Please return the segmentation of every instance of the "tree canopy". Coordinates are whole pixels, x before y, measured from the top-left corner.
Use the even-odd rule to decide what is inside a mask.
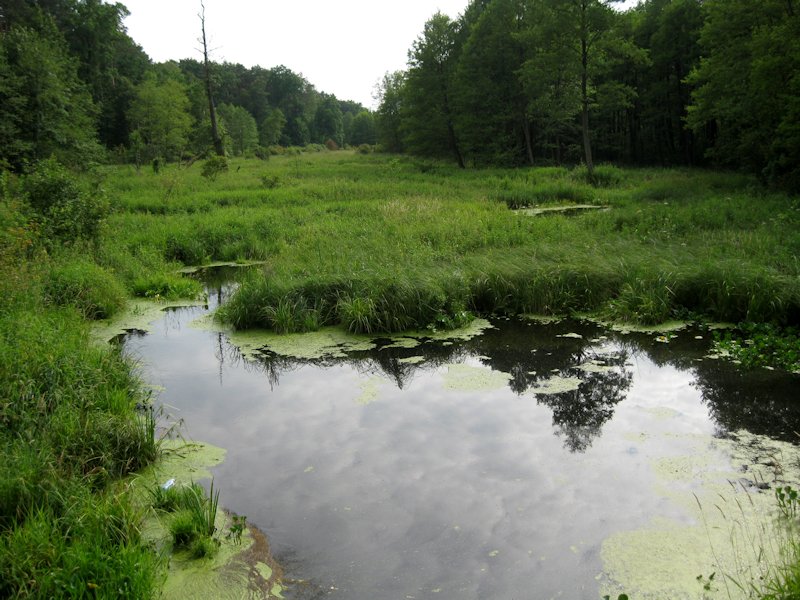
[[[377,111],[378,138],[390,148],[424,156],[451,157],[462,165],[583,163],[590,167],[595,160],[642,164],[704,164],[745,170],[758,174],[764,181],[796,191],[800,190],[800,23],[794,0],[642,0],[635,8],[621,12],[611,0],[473,0],[457,21],[436,12],[410,49],[407,71],[386,76],[380,87],[380,104]]]

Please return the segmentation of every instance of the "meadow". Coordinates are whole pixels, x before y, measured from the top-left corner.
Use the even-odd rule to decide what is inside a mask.
[[[587,184],[585,170],[561,168],[462,170],[450,165],[388,155],[321,152],[231,162],[230,170],[211,181],[200,176],[200,167],[171,166],[160,174],[121,166],[108,169],[104,184],[113,200],[113,212],[96,259],[138,295],[172,294],[175,264],[193,265],[216,261],[263,261],[219,315],[236,328],[267,327],[283,332],[312,330],[322,325],[339,324],[353,332],[387,332],[415,328],[456,326],[477,314],[569,314],[589,312],[610,320],[650,324],[678,318],[797,324],[800,319],[799,206],[797,199],[763,190],[751,177],[710,171],[598,168],[600,187]],[[576,204],[605,207],[576,214],[525,214],[524,207],[568,206]]]

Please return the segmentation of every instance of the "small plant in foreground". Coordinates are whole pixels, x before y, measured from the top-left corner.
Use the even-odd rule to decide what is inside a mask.
[[[701,585],[704,591],[715,591],[714,584],[714,580],[717,572],[712,572],[707,578],[701,574],[697,576],[697,580]]]
[[[226,535],[226,539],[231,540],[237,545],[241,544],[242,535],[246,527],[246,523],[247,517],[244,515],[238,515],[235,513],[231,513],[232,522]]]
[[[789,486],[779,487],[775,491],[779,509],[784,518],[788,520],[795,520],[798,516],[798,507],[800,504],[800,499],[798,493],[798,491]]]
[[[161,486],[151,491],[154,507],[161,510],[174,512],[169,524],[169,530],[175,546],[188,549],[193,557],[200,558],[213,555],[219,546],[219,541],[213,537],[216,532],[216,518],[219,502],[219,491],[214,489],[213,480],[207,498],[201,486],[194,483],[188,486],[165,488]]]
[[[207,536],[213,536],[216,531],[216,517],[219,501],[219,490],[214,491],[213,479],[210,487],[208,499],[205,497],[201,489],[194,485],[189,489],[193,489],[193,494],[189,494],[187,499],[188,509],[191,513],[196,527],[200,534]]]

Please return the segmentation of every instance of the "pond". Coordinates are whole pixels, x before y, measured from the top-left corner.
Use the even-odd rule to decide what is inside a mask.
[[[794,478],[796,428],[799,422],[798,376],[762,369],[744,372],[728,362],[707,357],[713,333],[702,327],[668,333],[621,333],[587,321],[561,320],[492,319],[485,330],[461,337],[379,339],[316,358],[296,358],[267,350],[246,358],[225,334],[195,324],[224,298],[226,287],[210,283],[209,306],[166,310],[148,333],[129,333],[123,340],[125,352],[139,360],[144,379],[159,389],[158,400],[174,419],[182,419],[184,435],[226,448],[227,459],[212,471],[224,504],[267,532],[275,556],[294,582],[284,594],[290,598],[392,599],[451,598],[592,598],[626,590],[633,597],[670,598],[731,595],[728,584],[717,578],[705,593],[700,586],[722,567],[749,578],[755,573],[740,549],[727,552],[736,518],[715,521],[721,497],[732,493],[731,505],[749,504],[763,517],[774,508],[774,486]]]

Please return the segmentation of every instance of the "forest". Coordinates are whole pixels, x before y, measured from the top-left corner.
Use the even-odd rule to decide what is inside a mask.
[[[408,67],[376,82],[374,108],[324,92],[288,65],[246,67],[202,54],[156,64],[125,30],[126,6],[99,0],[1,0],[0,5],[0,457],[0,598],[161,598],[171,557],[211,558],[222,546],[253,537],[245,517],[217,510],[217,498],[195,484],[176,490],[136,488],[134,481],[169,455],[157,389],[144,380],[137,364],[108,335],[115,318],[155,318],[167,307],[210,304],[197,270],[222,263],[244,274],[210,318],[222,352],[224,336],[262,332],[285,339],[301,333],[336,330],[341,337],[450,332],[486,319],[593,319],[594,327],[647,328],[676,322],[705,329],[694,339],[760,382],[775,371],[793,386],[800,368],[800,18],[795,0],[643,0],[627,11],[611,0],[471,0],[458,18],[433,13],[408,51]],[[800,539],[796,525],[800,495],[787,485],[776,492],[788,535],[779,539],[781,563],[761,578],[734,581],[753,598],[797,598],[800,593]],[[166,524],[156,552],[141,523],[144,515],[159,514]],[[657,330],[658,353],[679,352],[670,330]],[[692,573],[706,592],[728,576]],[[197,19],[198,38],[215,23]],[[261,583],[280,587],[278,570]],[[534,367],[518,367],[516,374],[534,378]]]
[[[793,0],[647,0],[624,12],[601,0],[474,0],[456,20],[438,12],[431,17],[410,50],[407,70],[386,74],[378,86],[376,111],[323,92],[286,66],[246,68],[235,63],[210,64],[209,76],[228,154],[265,156],[279,147],[332,143],[334,148],[378,143],[381,150],[454,160],[461,166],[498,166],[584,164],[592,171],[595,162],[634,165],[691,165],[740,170],[755,174],[763,183],[796,191],[800,185],[800,53],[798,21]],[[125,6],[94,1],[15,2],[5,2],[0,17],[2,40],[0,47],[0,160],[14,171],[53,155],[76,166],[107,161],[136,163],[204,156],[212,146],[202,56],[154,65],[124,29]]]

